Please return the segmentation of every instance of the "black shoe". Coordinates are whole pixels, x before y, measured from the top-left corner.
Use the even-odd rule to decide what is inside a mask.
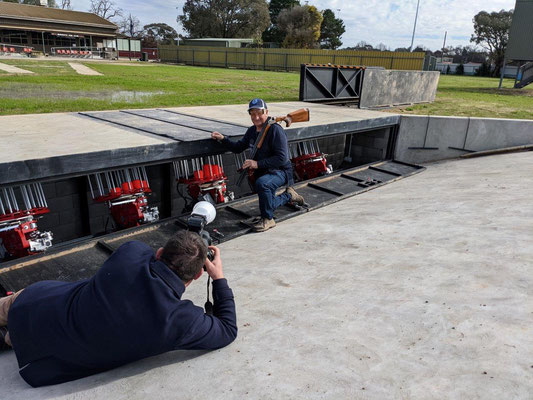
[[[8,328],[4,326],[5,327],[0,327],[0,351],[4,350],[8,350],[11,349],[11,345],[10,347],[5,341],[5,338],[8,332]]]

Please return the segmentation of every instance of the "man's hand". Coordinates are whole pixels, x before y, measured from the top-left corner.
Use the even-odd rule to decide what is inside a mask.
[[[205,262],[206,271],[210,277],[214,280],[220,279],[224,278],[222,267],[222,262],[220,254],[220,250],[214,246],[209,246],[209,249],[213,252],[214,256],[212,263],[208,258]]]
[[[215,140],[222,141],[224,138],[224,136],[220,133],[216,131],[215,131],[211,133],[211,138]]]
[[[251,169],[257,169],[258,167],[257,161],[248,159],[246,159],[242,166],[242,169],[250,168]]]

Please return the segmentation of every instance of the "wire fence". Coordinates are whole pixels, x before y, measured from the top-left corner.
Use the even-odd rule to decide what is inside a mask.
[[[412,53],[408,52],[353,51],[343,50],[319,50],[243,48],[229,48],[194,46],[179,46],[168,45],[159,47],[160,61],[164,62],[200,66],[282,71],[299,71],[301,63],[322,64],[355,65],[379,67],[398,70],[423,70],[425,53],[421,52]]]

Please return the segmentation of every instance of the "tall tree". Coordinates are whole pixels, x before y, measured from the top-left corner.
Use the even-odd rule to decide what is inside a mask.
[[[89,12],[93,13],[105,19],[109,20],[113,18],[117,18],[122,16],[123,10],[116,5],[114,1],[110,0],[91,0],[91,4]]]
[[[143,47],[155,47],[159,44],[173,44],[175,39],[179,36],[175,29],[168,25],[164,23],[153,23],[144,26],[142,36],[143,34],[143,43],[147,43]]]
[[[271,0],[269,5],[270,25],[267,30],[263,33],[262,38],[264,42],[271,42],[276,43],[281,45],[284,39],[284,34],[280,30],[277,24],[277,19],[281,11],[284,10],[290,9],[296,6],[300,6],[299,0]]]
[[[302,6],[296,6],[289,10],[283,10],[278,17],[278,25],[280,30],[285,34],[285,38],[282,44],[283,47],[290,48],[317,48],[320,35],[320,28],[323,18],[321,13],[313,6],[306,5]]]
[[[220,38],[252,38],[259,39],[263,31],[267,28],[270,23],[268,10],[268,6],[265,0],[187,0],[183,8],[183,14],[178,17],[190,38],[203,38],[207,37]]]
[[[471,38],[471,42],[478,44],[489,51],[489,57],[495,66],[494,75],[498,76],[503,65],[504,57],[509,37],[509,30],[511,25],[513,10],[506,11],[502,11],[489,13],[485,11],[481,11],[473,17],[474,27],[474,33]]]
[[[139,19],[130,13],[127,17],[124,17],[118,22],[119,32],[131,38],[138,38],[142,36],[143,29],[141,27]]]
[[[326,49],[335,49],[339,48],[342,44],[340,38],[345,31],[345,26],[341,18],[336,18],[332,10],[327,9],[322,12],[323,20],[320,29],[320,42],[321,48]]]
[[[71,1],[72,0],[61,0],[61,3],[60,7],[61,9],[72,10]]]

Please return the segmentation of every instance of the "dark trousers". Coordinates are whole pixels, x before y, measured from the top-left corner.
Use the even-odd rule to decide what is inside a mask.
[[[276,190],[287,183],[287,174],[282,171],[273,171],[275,172],[265,174],[258,178],[255,183],[255,189],[259,198],[259,206],[262,218],[272,219],[274,211],[279,207],[287,203],[291,200],[290,196],[285,192],[276,197]]]

